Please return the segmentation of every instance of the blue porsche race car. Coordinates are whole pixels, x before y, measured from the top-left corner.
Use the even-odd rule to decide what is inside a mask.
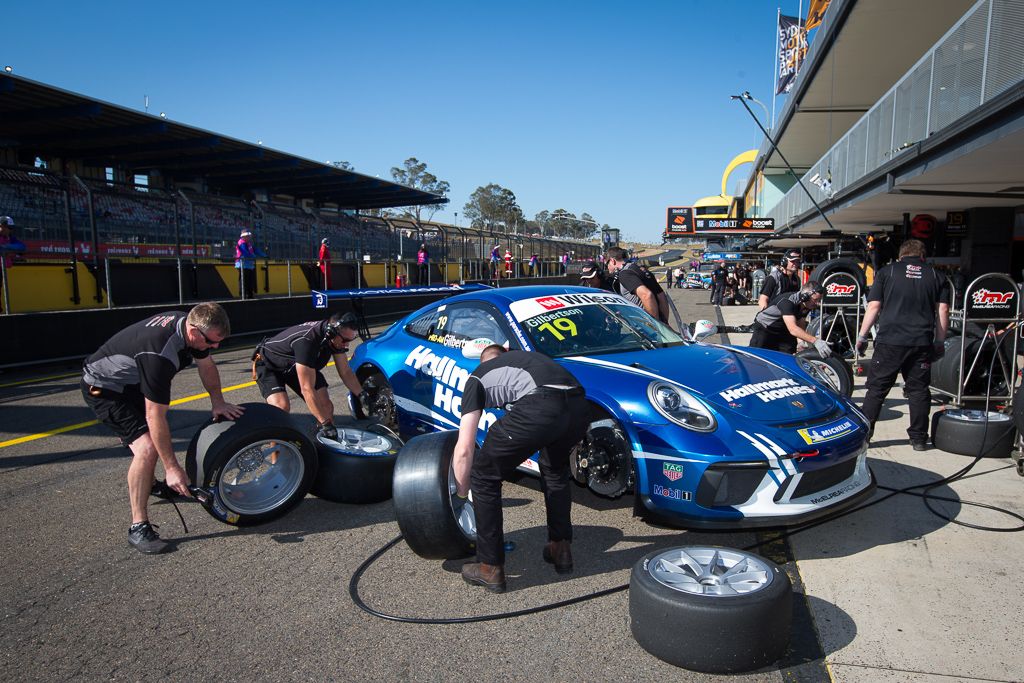
[[[704,343],[676,333],[618,295],[589,288],[566,286],[525,286],[475,291],[432,303],[396,322],[380,336],[357,347],[350,363],[369,395],[369,411],[406,437],[459,427],[462,391],[483,347],[491,343],[548,354],[569,370],[584,385],[593,417],[586,439],[575,448],[570,461],[574,478],[598,494],[612,498],[634,491],[636,513],[685,528],[730,528],[795,524],[852,506],[868,495],[875,485],[866,461],[867,424],[861,413],[833,388],[812,361],[774,352]],[[479,436],[481,444],[487,428],[501,415],[500,411],[485,411]],[[538,473],[534,458],[520,467]]]

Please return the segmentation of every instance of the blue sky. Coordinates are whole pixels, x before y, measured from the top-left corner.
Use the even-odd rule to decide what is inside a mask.
[[[22,2],[5,8],[6,36],[0,48],[0,63],[14,65],[15,74],[140,110],[148,94],[151,113],[167,112],[168,118],[320,161],[347,160],[360,172],[390,179],[390,168],[414,155],[451,186],[450,205],[436,217],[451,221],[477,187],[495,182],[513,191],[527,216],[558,208],[591,215],[633,239],[659,241],[667,207],[719,192],[722,170],[733,156],[760,143],[753,120],[728,96],[747,89],[771,109],[775,15],[779,4],[770,0],[678,0],[674,2],[478,2],[136,3]],[[796,15],[798,0],[784,0],[782,12]],[[747,166],[729,181],[732,189]]]

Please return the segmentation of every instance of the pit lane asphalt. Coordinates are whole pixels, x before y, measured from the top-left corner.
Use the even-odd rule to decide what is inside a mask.
[[[510,620],[467,625],[410,625],[376,619],[355,608],[348,595],[348,581],[360,562],[399,533],[390,502],[360,506],[334,504],[311,496],[285,518],[254,528],[238,529],[218,523],[193,502],[179,504],[191,530],[186,536],[170,503],[153,501],[150,514],[164,538],[177,542],[175,553],[145,557],[127,546],[126,452],[101,424],[9,445],[3,443],[94,419],[80,397],[75,364],[0,375],[0,540],[2,613],[0,680],[344,680],[617,681],[718,680],[670,666],[647,654],[630,636],[626,591],[566,608]],[[508,557],[509,593],[495,596],[465,585],[457,573],[461,562],[422,561],[401,543],[367,571],[361,585],[363,599],[381,611],[408,616],[456,617],[522,609],[628,583],[631,566],[646,552],[674,545],[710,543],[742,548],[768,536],[749,532],[701,533],[654,527],[631,517],[632,497],[609,501],[574,488],[575,573],[561,578],[539,557],[545,540],[543,502],[535,481],[527,479],[504,486],[506,538],[519,546]],[[791,652],[777,666],[747,675],[721,677],[733,681],[830,680],[808,604],[842,622],[841,609],[798,592],[794,599],[795,622]],[[257,389],[249,385],[249,348],[236,348],[215,355],[231,403],[260,401]],[[179,462],[196,427],[208,417],[209,403],[205,397],[170,408],[170,421]],[[713,317],[704,292],[670,291],[684,318]],[[181,373],[174,382],[174,399],[204,393],[194,368]],[[777,541],[760,552],[785,563],[789,546]],[[326,370],[339,413],[345,397],[333,369]],[[799,592],[799,575],[791,562],[786,566]],[[840,638],[829,643],[836,650],[847,644]]]

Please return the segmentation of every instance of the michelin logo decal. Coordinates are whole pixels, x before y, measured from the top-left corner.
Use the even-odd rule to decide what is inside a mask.
[[[721,392],[720,395],[725,401],[729,402],[752,395],[756,396],[766,403],[782,398],[803,394],[815,394],[815,387],[799,384],[792,377],[769,381],[744,385],[736,388]]]
[[[838,438],[851,431],[856,429],[857,427],[850,419],[844,419],[838,422],[818,427],[799,429],[798,433],[807,444],[814,444],[823,442]]]

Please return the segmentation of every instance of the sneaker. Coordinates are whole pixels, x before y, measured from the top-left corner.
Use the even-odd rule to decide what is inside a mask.
[[[168,549],[169,544],[161,539],[154,526],[147,521],[131,525],[128,534],[128,540],[131,545],[144,554],[159,554],[164,552]]]
[[[551,541],[547,543],[543,550],[543,561],[553,564],[557,573],[562,574],[570,573],[573,569],[573,559],[571,553],[571,542],[566,540],[561,541]]]
[[[924,451],[928,450],[928,446],[926,442],[919,442],[911,441],[911,445],[914,451]]]
[[[481,563],[467,563],[462,566],[461,574],[465,582],[471,585],[478,585],[493,593],[504,593],[506,589],[506,583],[503,565],[492,565]]]
[[[151,489],[150,495],[159,499],[170,500],[179,495],[162,480],[155,480]]]

